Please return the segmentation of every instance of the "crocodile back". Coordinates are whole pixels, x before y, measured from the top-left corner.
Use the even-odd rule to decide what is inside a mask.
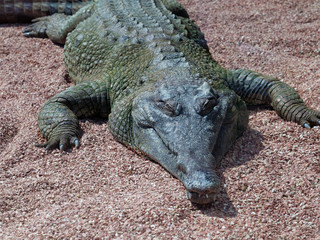
[[[0,0],[0,23],[26,22],[30,22],[32,19],[57,13],[63,13],[69,15],[73,14],[86,4],[92,0]]]

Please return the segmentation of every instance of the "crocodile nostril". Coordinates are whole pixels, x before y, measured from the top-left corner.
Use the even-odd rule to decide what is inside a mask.
[[[177,165],[177,169],[180,173],[187,174],[187,169],[185,165],[180,163]]]

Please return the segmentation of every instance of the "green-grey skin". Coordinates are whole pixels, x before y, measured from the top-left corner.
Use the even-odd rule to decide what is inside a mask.
[[[82,7],[87,3],[92,1],[90,0],[58,0],[60,1],[54,0],[0,0],[0,23],[30,22],[33,19],[57,13],[62,13],[67,15],[71,15],[78,11]]]
[[[48,141],[42,145],[49,149],[58,147],[62,150],[74,146],[79,147],[80,130],[77,119],[99,115],[109,118],[109,130],[119,141],[159,163],[186,186],[188,199],[195,203],[202,204],[213,202],[215,194],[219,191],[220,183],[215,171],[222,157],[247,127],[248,115],[246,104],[270,104],[280,116],[286,120],[295,122],[307,128],[320,124],[320,113],[307,107],[296,91],[279,80],[248,70],[228,70],[222,67],[211,57],[204,37],[197,26],[190,20],[186,11],[180,4],[173,0],[100,0],[87,4],[72,16],[57,14],[41,18],[24,30],[25,37],[39,37],[48,36],[53,42],[64,44],[64,60],[69,73],[76,85],[56,95],[45,104],[39,114],[38,122],[41,132]]]

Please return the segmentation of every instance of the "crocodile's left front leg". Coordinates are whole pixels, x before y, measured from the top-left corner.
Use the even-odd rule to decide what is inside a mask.
[[[44,144],[39,144],[38,146],[46,147],[46,149],[60,148],[61,151],[72,146],[79,147],[80,128],[78,122],[78,118],[85,118],[97,115],[106,116],[110,113],[110,107],[107,95],[107,89],[104,82],[99,82],[87,81],[73,86],[58,94],[48,101],[45,104],[39,113],[38,122],[39,127],[42,134],[48,141]]]
[[[306,128],[310,128],[312,126],[320,125],[320,112],[306,106],[306,105],[297,92],[287,84],[278,80],[278,79],[266,76],[249,70],[240,69],[232,71],[228,75],[228,81],[229,87],[235,91],[243,100],[250,104],[269,104],[274,108],[278,115],[286,120],[295,122]]]
[[[68,33],[74,30],[77,25],[92,15],[94,4],[90,2],[89,4],[80,9],[75,15],[69,16],[64,14],[58,13],[54,14],[50,16],[41,17],[33,20],[34,23],[24,29],[23,32],[24,36],[29,37],[36,37],[43,38],[47,37],[55,43],[64,44]]]

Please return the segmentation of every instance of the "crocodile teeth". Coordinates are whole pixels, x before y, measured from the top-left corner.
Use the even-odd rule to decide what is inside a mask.
[[[191,192],[187,191],[186,190],[187,196],[188,197],[186,198],[191,199],[192,195]]]
[[[200,204],[205,204],[210,203],[215,201],[216,195],[218,193],[214,192],[205,194],[200,194],[196,192],[191,192],[187,190],[186,192],[187,198],[188,199],[192,202]]]

